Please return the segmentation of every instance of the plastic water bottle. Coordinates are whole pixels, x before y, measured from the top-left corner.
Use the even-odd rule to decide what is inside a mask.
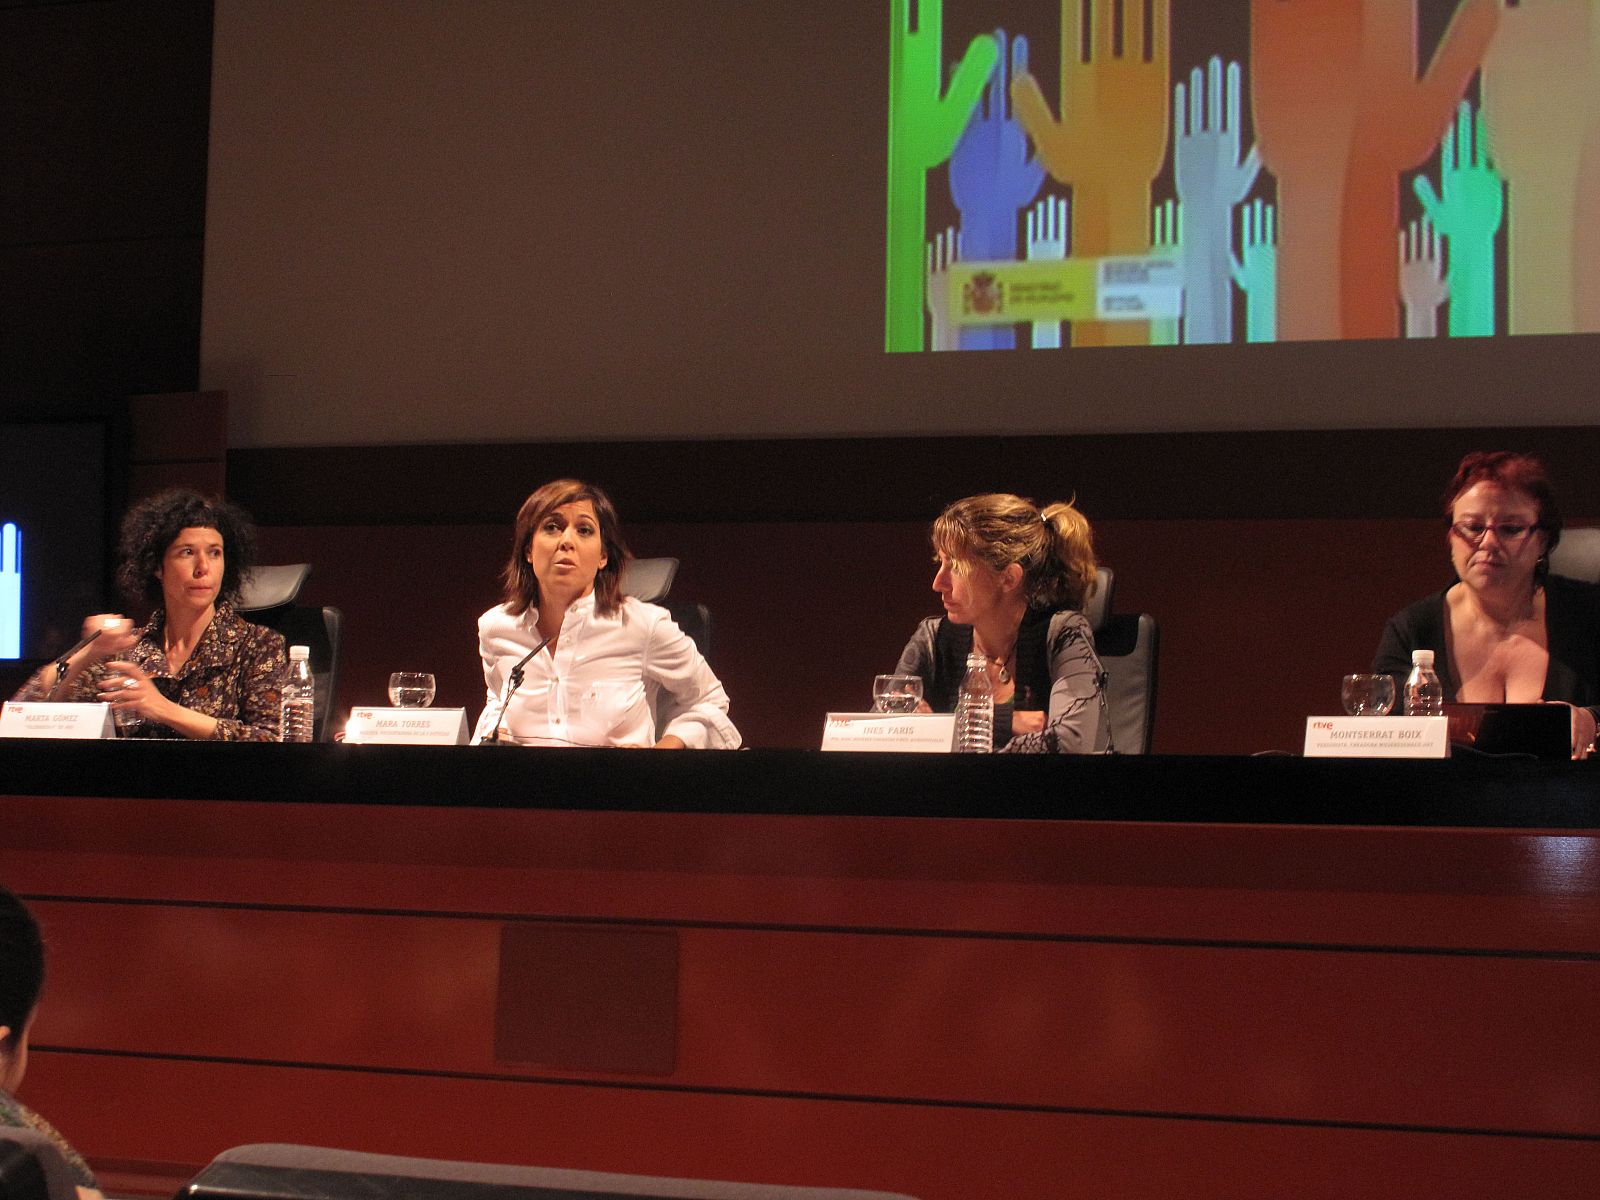
[[[313,678],[309,661],[309,647],[301,645],[289,647],[289,673],[282,695],[281,724],[281,741],[286,742],[309,742],[313,740],[315,702]]]
[[[1432,650],[1419,649],[1412,652],[1413,667],[1406,681],[1404,691],[1404,709],[1406,715],[1419,716],[1437,716],[1443,714],[1443,689],[1434,667],[1434,654]]]
[[[984,656],[975,650],[969,654],[956,706],[955,748],[957,752],[988,753],[993,751],[994,692]]]

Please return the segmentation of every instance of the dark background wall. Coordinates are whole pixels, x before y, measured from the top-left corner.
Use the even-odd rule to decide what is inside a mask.
[[[1426,391],[1444,366],[1507,398],[1501,429],[705,442],[450,445],[447,431],[432,446],[233,449],[225,458],[227,488],[258,515],[270,556],[316,563],[306,598],[346,609],[349,641],[340,706],[378,701],[389,670],[434,669],[444,703],[481,703],[472,623],[492,601],[511,514],[530,487],[561,472],[595,478],[616,494],[638,552],[684,559],[675,597],[705,601],[718,619],[712,660],[734,695],[736,721],[758,745],[815,745],[824,710],[861,705],[872,673],[890,666],[914,620],[932,610],[925,524],[948,499],[997,486],[1048,499],[1076,494],[1098,528],[1102,553],[1119,574],[1117,608],[1154,612],[1165,631],[1157,750],[1246,752],[1296,747],[1305,714],[1335,707],[1339,674],[1366,665],[1385,615],[1448,579],[1436,496],[1460,452],[1482,444],[1534,449],[1550,457],[1573,517],[1600,515],[1596,429],[1522,427],[1547,387],[1569,395],[1585,386],[1591,343],[1579,337],[1408,347],[1399,372],[1368,370],[1365,346],[1259,347],[1254,378],[1295,406],[1336,408],[1352,390],[1400,396]],[[120,419],[126,395],[195,392],[198,374],[212,14],[209,1],[84,0],[0,6],[0,402],[7,416]],[[216,408],[201,404],[166,435],[163,471],[136,479],[220,479]],[[1194,388],[1224,396],[1229,371],[1224,349],[1184,348],[1184,374]],[[927,388],[972,387],[970,363],[942,376],[918,362]]]

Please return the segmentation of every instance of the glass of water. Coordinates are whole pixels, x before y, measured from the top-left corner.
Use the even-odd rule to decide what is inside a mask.
[[[875,676],[873,687],[873,711],[883,713],[914,713],[923,697],[923,682],[920,676],[912,675],[887,674]]]
[[[435,678],[431,673],[411,672],[395,672],[389,677],[388,694],[392,705],[404,708],[430,706],[435,696]]]
[[[1350,716],[1371,716],[1384,715],[1390,712],[1395,702],[1395,682],[1392,676],[1381,674],[1350,674],[1343,677],[1341,696],[1344,708]]]

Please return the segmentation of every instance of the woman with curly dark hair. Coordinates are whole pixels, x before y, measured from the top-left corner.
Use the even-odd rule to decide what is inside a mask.
[[[117,581],[128,602],[155,607],[142,630],[119,614],[97,614],[84,621],[84,635],[99,630],[101,635],[70,659],[58,679],[54,665],[44,668],[17,696],[23,700],[104,701],[112,704],[126,736],[268,741],[279,737],[281,695],[287,671],[284,640],[280,634],[242,620],[233,609],[243,580],[255,562],[255,534],[246,515],[233,505],[184,490],[170,490],[139,502],[124,516]]]

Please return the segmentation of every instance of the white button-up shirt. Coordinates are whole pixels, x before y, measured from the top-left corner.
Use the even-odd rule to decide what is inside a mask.
[[[741,738],[727,716],[728,696],[692,641],[661,607],[625,597],[616,613],[605,617],[596,612],[593,593],[574,602],[565,615],[555,654],[544,648],[527,663],[522,684],[503,707],[501,699],[511,669],[539,642],[536,608],[514,617],[503,604],[484,613],[477,624],[486,688],[486,703],[474,736],[475,743],[489,735],[505,712],[501,739],[539,745],[650,746],[665,735],[677,735],[689,748],[738,748]]]

